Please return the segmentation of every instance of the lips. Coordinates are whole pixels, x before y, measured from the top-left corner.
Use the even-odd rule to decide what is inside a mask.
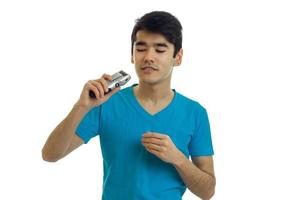
[[[154,67],[150,66],[145,66],[140,69],[144,70],[148,69],[147,70],[151,69],[154,70],[158,70]]]
[[[155,68],[150,66],[146,66],[141,68],[144,74],[150,74],[158,69]]]

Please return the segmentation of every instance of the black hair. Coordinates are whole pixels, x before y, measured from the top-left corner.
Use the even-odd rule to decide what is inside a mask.
[[[171,14],[167,12],[163,11],[152,11],[154,12],[147,13],[143,16],[141,18],[137,19],[131,35],[131,53],[133,56],[133,47],[134,43],[136,40],[136,33],[141,30],[144,30],[149,32],[162,34],[167,40],[169,42],[173,44],[174,46],[174,52],[173,57],[177,56],[176,55],[182,47],[182,28],[181,24],[177,18]]]

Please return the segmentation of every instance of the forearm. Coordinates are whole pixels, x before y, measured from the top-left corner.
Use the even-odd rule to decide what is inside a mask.
[[[65,152],[68,148],[78,125],[84,116],[88,111],[88,109],[78,105],[76,103],[70,112],[67,116],[52,132],[48,138],[43,148],[42,153],[44,160],[52,161],[56,161],[57,160],[64,155]]]
[[[209,199],[213,196],[215,187],[215,176],[211,175],[206,172],[201,170],[196,166],[189,160],[184,156],[182,156],[182,159],[175,164],[174,165],[177,171],[181,177],[183,181],[189,189],[192,192],[199,197],[204,200]]]

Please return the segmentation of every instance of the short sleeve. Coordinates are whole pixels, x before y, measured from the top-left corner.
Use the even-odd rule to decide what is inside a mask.
[[[77,127],[76,131],[75,132],[84,142],[86,144],[92,138],[98,135],[99,134],[100,124],[100,119],[101,115],[102,105],[101,105],[91,109],[83,118]]]
[[[189,145],[189,152],[191,156],[210,156],[214,154],[214,152],[213,148],[209,121],[207,112],[205,108],[203,108],[199,103],[196,109],[195,119],[196,127],[192,136],[191,141]]]

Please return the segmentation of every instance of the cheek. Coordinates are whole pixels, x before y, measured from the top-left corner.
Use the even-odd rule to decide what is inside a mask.
[[[161,57],[161,59],[166,65],[173,66],[174,60],[176,59],[174,59],[172,54],[170,53],[166,54]]]
[[[143,61],[143,57],[141,55],[137,54],[135,54],[133,58],[135,64],[136,63],[137,64],[142,62]]]
[[[164,69],[169,70],[174,66],[174,59],[173,59],[169,57],[165,57],[165,58],[161,60],[161,63],[164,67]]]

